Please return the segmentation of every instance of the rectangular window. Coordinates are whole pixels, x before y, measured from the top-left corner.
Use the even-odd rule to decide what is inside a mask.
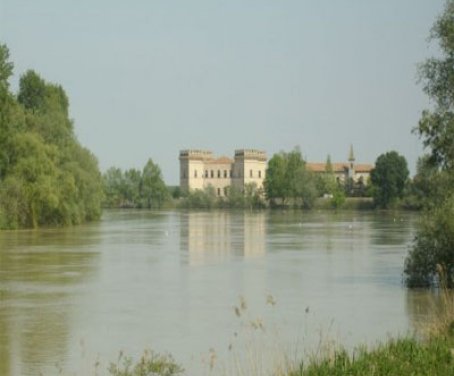
[[[205,170],[205,178],[208,178],[208,170]]]
[[[230,170],[229,173],[230,178],[232,178],[233,174],[232,176],[232,170]]]
[[[253,170],[250,170],[250,178],[254,177],[253,176]]]
[[[224,196],[228,196],[228,187],[224,187]]]
[[[262,177],[261,174],[261,170],[259,170],[258,173],[258,177],[261,178]]]
[[[219,188],[217,188],[217,195],[220,196],[221,194],[221,189]]]
[[[227,170],[224,170],[224,178],[227,178]]]
[[[194,178],[197,178],[197,170],[194,170]]]
[[[217,177],[220,178],[221,176],[221,172],[219,169],[217,172]]]
[[[213,178],[214,178],[214,172],[212,169],[210,172],[210,177]]]

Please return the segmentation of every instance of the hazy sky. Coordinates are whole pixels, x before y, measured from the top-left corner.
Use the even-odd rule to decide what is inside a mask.
[[[444,0],[299,0],[203,0],[180,1],[162,0],[0,0],[0,42],[8,45],[16,69],[12,87],[16,90],[19,76],[29,69],[34,69],[49,81],[61,84],[68,94],[76,132],[80,141],[97,155],[102,171],[113,165],[123,168],[142,168],[149,157],[161,166],[167,184],[178,183],[178,151],[187,148],[207,148],[220,155],[232,156],[236,148],[255,148],[267,150],[268,155],[299,145],[307,161],[324,161],[329,153],[334,161],[345,161],[352,143],[358,162],[374,162],[379,154],[395,149],[406,157],[412,172],[417,158],[422,152],[421,142],[410,130],[416,125],[422,110],[431,104],[416,80],[417,64],[438,51],[428,41],[429,31],[436,17],[443,10]]]

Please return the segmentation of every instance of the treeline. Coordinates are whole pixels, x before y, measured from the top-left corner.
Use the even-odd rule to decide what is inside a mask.
[[[163,181],[162,174],[159,166],[149,159],[144,167],[141,171],[133,168],[125,171],[115,167],[108,169],[102,176],[104,192],[104,197],[103,206],[111,208],[159,208],[168,203],[171,197],[170,192]]]
[[[80,145],[74,133],[73,123],[68,114],[69,100],[63,88],[59,85],[47,82],[31,69],[20,78],[18,94],[11,92],[8,81],[13,72],[13,64],[9,59],[9,51],[6,45],[0,45],[0,228],[13,228],[34,227],[50,225],[54,226],[76,224],[86,221],[98,219],[101,213],[101,201],[103,193],[100,174],[96,158],[90,151]]]

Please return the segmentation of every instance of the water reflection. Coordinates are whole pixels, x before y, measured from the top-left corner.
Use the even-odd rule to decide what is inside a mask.
[[[187,257],[186,261],[191,265],[201,265],[214,262],[220,262],[233,256],[244,257],[260,256],[265,253],[266,231],[265,212],[245,212],[216,211],[214,212],[193,212],[181,213],[180,218],[180,243],[182,251],[187,253]]]
[[[93,248],[98,243],[99,225],[66,229],[33,231],[5,231],[0,233],[0,375],[31,375],[56,373],[56,362],[63,362],[66,355],[73,304],[72,299],[77,293],[77,285],[90,279],[96,273],[98,254]],[[16,360],[22,358],[22,363]]]

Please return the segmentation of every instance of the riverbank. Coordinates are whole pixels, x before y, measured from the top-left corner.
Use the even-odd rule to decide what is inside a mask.
[[[366,375],[370,376],[431,375],[454,375],[454,296],[451,291],[445,290],[439,296],[441,304],[434,316],[422,325],[413,336],[397,338],[391,338],[386,342],[380,344],[372,349],[365,347],[360,347],[351,352],[342,347],[335,348],[328,346],[321,355],[310,357],[296,366],[282,366],[270,371],[269,375],[282,376],[334,376],[338,375],[361,376]],[[185,374],[184,368],[180,365],[169,355],[157,354],[147,350],[135,365],[130,358],[121,359],[115,364],[110,364],[109,373],[114,376],[136,376],[146,374],[151,370],[157,375],[175,376]],[[250,374],[241,370],[241,364],[236,374]],[[262,366],[257,363],[256,370],[262,370]],[[253,375],[262,374],[257,371]],[[226,375],[229,373],[220,373]]]

